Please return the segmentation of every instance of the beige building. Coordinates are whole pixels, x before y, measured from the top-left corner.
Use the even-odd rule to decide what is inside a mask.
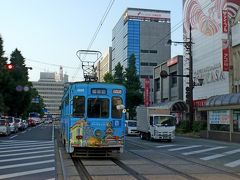
[[[59,73],[53,72],[41,72],[40,75],[40,79],[37,81],[33,81],[32,83],[33,87],[37,90],[39,94],[43,99],[44,103],[46,106],[47,112],[45,113],[49,114],[51,114],[55,117],[58,117],[60,114],[59,105],[60,107],[62,97],[64,92],[64,86],[67,84],[68,80],[68,75],[64,74],[63,75],[63,71],[62,67],[60,67],[60,71]]]
[[[96,68],[98,80],[99,82],[103,82],[104,81],[103,78],[105,74],[109,72],[111,73],[111,69],[112,63],[111,64],[112,54],[112,49],[110,46],[108,49],[103,55],[101,59],[97,64],[97,70]]]

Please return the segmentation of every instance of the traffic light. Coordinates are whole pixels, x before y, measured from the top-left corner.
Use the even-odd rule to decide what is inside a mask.
[[[191,91],[190,87],[186,87],[185,91],[186,89],[186,103],[189,104],[190,104],[191,100]]]
[[[8,70],[12,70],[14,66],[12,65],[14,64],[6,64],[6,69]]]

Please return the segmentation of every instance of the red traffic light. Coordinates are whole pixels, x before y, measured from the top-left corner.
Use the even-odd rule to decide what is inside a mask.
[[[11,64],[6,64],[6,69],[11,70],[12,70],[14,66]]]

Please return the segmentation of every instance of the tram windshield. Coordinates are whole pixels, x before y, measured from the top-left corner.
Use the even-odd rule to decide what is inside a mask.
[[[105,98],[89,98],[88,101],[88,105],[87,114],[89,118],[108,118],[109,116],[109,99]]]

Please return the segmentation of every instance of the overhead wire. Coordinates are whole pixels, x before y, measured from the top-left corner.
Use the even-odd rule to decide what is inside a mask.
[[[183,18],[182,20],[175,25],[174,26],[174,27],[170,29],[174,29],[172,30],[168,33],[162,38],[151,46],[152,47],[153,47],[165,40],[167,38],[173,33],[181,27],[182,27],[182,26],[187,20]],[[207,4],[206,2],[203,6],[205,6],[201,9],[203,10],[210,6],[213,2],[214,1],[209,1],[211,2]],[[193,14],[190,18],[191,19],[195,17],[196,15],[197,14]]]
[[[110,0],[110,1],[102,17],[96,30],[87,48],[87,50],[90,50],[100,30],[104,22],[112,7],[115,1],[116,0]],[[73,76],[73,81],[75,78],[75,77],[79,71],[81,66],[81,63],[79,63],[79,65],[75,72]],[[86,57],[85,55],[83,59],[87,58]]]

